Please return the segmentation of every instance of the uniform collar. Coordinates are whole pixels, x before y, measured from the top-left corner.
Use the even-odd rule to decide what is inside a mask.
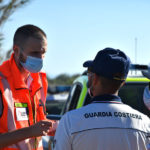
[[[108,102],[113,103],[122,103],[121,100],[122,99],[118,96],[110,94],[106,94],[102,95],[96,96],[92,99],[92,103],[110,103]]]

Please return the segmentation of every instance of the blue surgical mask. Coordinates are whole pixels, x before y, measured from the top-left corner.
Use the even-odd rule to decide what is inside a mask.
[[[93,98],[92,87],[91,88],[91,84],[88,80],[87,84],[88,92],[91,98]]]
[[[27,56],[26,62],[25,63],[21,62],[20,62],[23,67],[30,72],[35,73],[39,72],[42,68],[43,66],[43,59],[30,56]]]

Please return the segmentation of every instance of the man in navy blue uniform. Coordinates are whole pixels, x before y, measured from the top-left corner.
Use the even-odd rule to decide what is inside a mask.
[[[150,119],[145,115],[125,104],[123,104],[118,94],[119,89],[123,86],[127,77],[130,65],[130,60],[128,56],[122,51],[117,49],[110,48],[106,48],[103,50],[99,51],[93,61],[87,61],[82,65],[88,68],[88,76],[90,92],[93,96],[92,103],[79,109],[68,112],[63,116],[57,129],[55,137],[56,144],[55,145],[55,150],[113,150],[148,150],[150,145],[149,132],[150,134]]]

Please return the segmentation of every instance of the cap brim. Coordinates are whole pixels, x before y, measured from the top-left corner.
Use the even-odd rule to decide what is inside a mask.
[[[93,61],[87,61],[83,63],[83,67],[88,67],[88,68],[92,66]]]

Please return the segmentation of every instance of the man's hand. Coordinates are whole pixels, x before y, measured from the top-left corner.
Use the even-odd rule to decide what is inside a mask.
[[[52,127],[52,122],[47,120],[43,120],[43,121],[38,122],[33,125],[32,126],[23,128],[16,130],[1,134],[0,135],[0,149],[7,146],[18,143],[18,142],[28,138],[42,136],[44,136],[48,134]]]
[[[59,121],[50,121],[52,122],[52,126],[49,130],[48,135],[50,136],[54,136],[59,123]]]
[[[41,121],[36,123],[30,127],[32,135],[34,136],[32,137],[42,136],[46,136],[50,131],[52,127],[52,122],[47,120],[43,120]]]

